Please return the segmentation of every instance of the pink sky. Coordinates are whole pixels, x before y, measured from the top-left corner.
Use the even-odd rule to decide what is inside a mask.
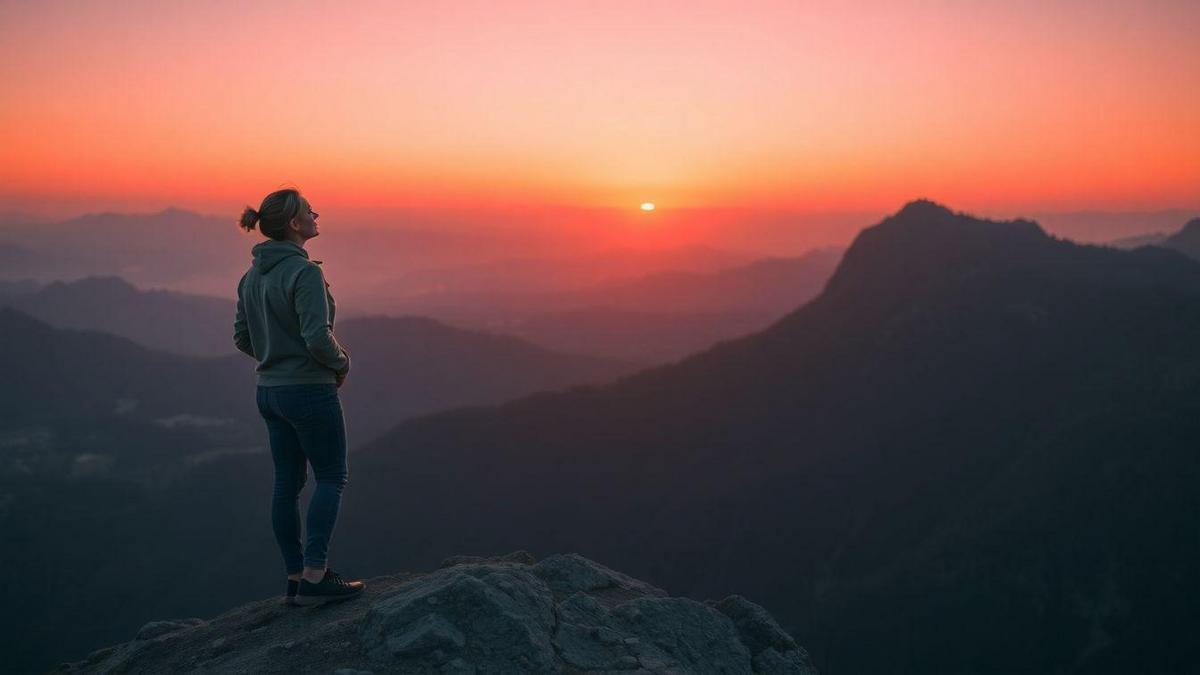
[[[317,3],[147,2],[0,2],[0,148],[0,208],[64,214],[104,208],[142,210],[173,206],[228,213],[285,183],[298,185],[327,209],[629,207],[650,199],[661,210],[712,207],[796,211],[887,211],[922,195],[964,210],[1167,209],[1200,206],[1200,2],[865,2],[558,2]]]

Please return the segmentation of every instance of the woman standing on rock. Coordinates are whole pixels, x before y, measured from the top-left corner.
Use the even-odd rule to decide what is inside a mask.
[[[333,335],[335,306],[318,261],[309,259],[304,243],[318,234],[317,216],[306,199],[294,188],[269,193],[257,211],[247,206],[238,224],[248,232],[257,227],[269,239],[252,247],[253,264],[240,280],[233,341],[238,349],[257,360],[257,408],[266,423],[275,471],[271,521],[288,575],[287,603],[314,605],[358,596],[365,586],[361,581],[346,581],[326,566],[328,547],[338,515],[342,492],[348,480],[346,432],[338,392],[350,368],[350,356]],[[306,523],[307,538],[302,551],[299,495],[307,479],[307,463],[312,465],[316,486],[309,504]]]

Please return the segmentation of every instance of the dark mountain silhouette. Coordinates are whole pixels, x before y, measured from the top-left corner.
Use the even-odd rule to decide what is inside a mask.
[[[36,292],[44,286],[34,280],[26,279],[22,280],[0,281],[0,302],[6,302],[10,300],[30,295]],[[0,250],[6,248],[0,244]]]
[[[203,424],[204,419],[257,439],[261,422],[254,404],[254,361],[239,353],[210,358],[188,357],[149,349],[126,338],[92,330],[59,329],[10,307],[0,307],[0,343],[8,347],[0,356],[0,364],[13,386],[0,397],[0,421],[11,423],[52,424],[73,420],[106,422],[115,418],[167,424]],[[349,384],[341,390],[353,444],[363,443],[405,418],[460,406],[494,403],[534,392],[612,379],[637,367],[630,363],[551,352],[514,338],[453,328],[429,319],[379,317],[339,321],[338,334],[353,351],[355,367]],[[111,280],[121,290],[126,285],[119,280]],[[239,389],[242,397],[229,395]]]
[[[1156,245],[1179,251],[1194,259],[1200,259],[1200,218],[1194,218],[1186,223],[1181,230],[1167,237]]]
[[[53,282],[36,291],[7,301],[9,305],[58,327],[97,330],[126,337],[148,347],[185,355],[210,356],[228,355],[234,351],[231,336],[235,302],[227,299],[162,290],[142,291],[120,277],[87,277],[71,282]]]
[[[233,355],[215,358],[187,357],[149,349],[126,338],[97,331],[58,328],[10,307],[0,307],[0,343],[7,347],[0,351],[0,364],[10,385],[0,399],[0,420],[12,422],[44,421],[53,422],[68,419],[106,419],[117,415],[146,421],[181,414],[248,420],[258,413],[247,408],[245,400],[227,395],[229,390],[240,382],[244,390],[253,390],[253,369]]]
[[[702,603],[676,596],[575,554],[556,554],[537,562],[527,552],[519,551],[500,557],[454,556],[429,573],[401,573],[369,579],[362,598],[314,610],[285,607],[277,597],[236,608],[208,621],[196,618],[148,622],[131,641],[95,651],[82,662],[62,664],[55,672],[86,673],[153,673],[189,671],[323,673],[399,672],[518,673],[656,673],[817,675],[804,649],[785,633],[762,607],[738,595]]]
[[[1200,551],[1186,536],[1200,515],[1195,454],[1200,434],[1200,266],[1175,252],[1149,248],[1126,252],[1051,239],[1033,221],[984,222],[920,200],[860,234],[821,296],[758,334],[726,342],[674,365],[646,370],[608,385],[533,396],[496,407],[453,411],[408,421],[357,455],[358,482],[347,494],[340,554],[371,569],[429,566],[446,550],[508,550],[531,541],[536,550],[578,550],[692,597],[712,597],[735,587],[764,602],[828,672],[1184,670],[1200,656],[1188,636],[1198,628],[1192,607],[1200,589],[1193,573]]]
[[[370,436],[394,425],[400,418],[456,406],[500,401],[534,391],[609,379],[636,369],[637,362],[556,353],[517,339],[447,326],[431,319],[416,317],[366,317],[339,320],[336,332],[365,366],[354,373],[358,387],[346,390],[351,395],[353,415],[367,425],[359,430]],[[193,356],[227,356],[236,353],[232,340],[234,300],[158,290],[142,291],[119,277],[90,277],[76,282],[53,282],[40,288],[33,282],[12,282],[0,287],[0,302],[60,328],[94,330],[125,337],[151,349]]]
[[[492,404],[534,392],[612,380],[639,368],[638,363],[555,352],[516,338],[451,327],[425,317],[366,317],[337,322],[336,333],[352,354],[351,381],[341,391],[347,424],[358,437],[355,444],[365,442],[390,428],[404,418],[461,406]]]

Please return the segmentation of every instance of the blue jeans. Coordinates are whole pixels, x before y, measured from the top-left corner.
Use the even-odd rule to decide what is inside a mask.
[[[342,492],[348,480],[347,447],[343,415],[336,384],[300,384],[257,388],[257,406],[266,423],[275,471],[272,511],[272,524],[288,575],[301,572],[303,567],[322,569],[326,566],[329,544],[339,511]],[[302,553],[299,497],[307,478],[307,464],[311,464],[316,485],[309,504],[305,526],[307,537]]]

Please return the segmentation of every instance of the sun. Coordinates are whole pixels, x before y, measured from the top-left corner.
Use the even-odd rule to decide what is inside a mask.
[[[645,202],[640,205],[640,209],[647,212],[654,211],[656,207],[653,202]]]

